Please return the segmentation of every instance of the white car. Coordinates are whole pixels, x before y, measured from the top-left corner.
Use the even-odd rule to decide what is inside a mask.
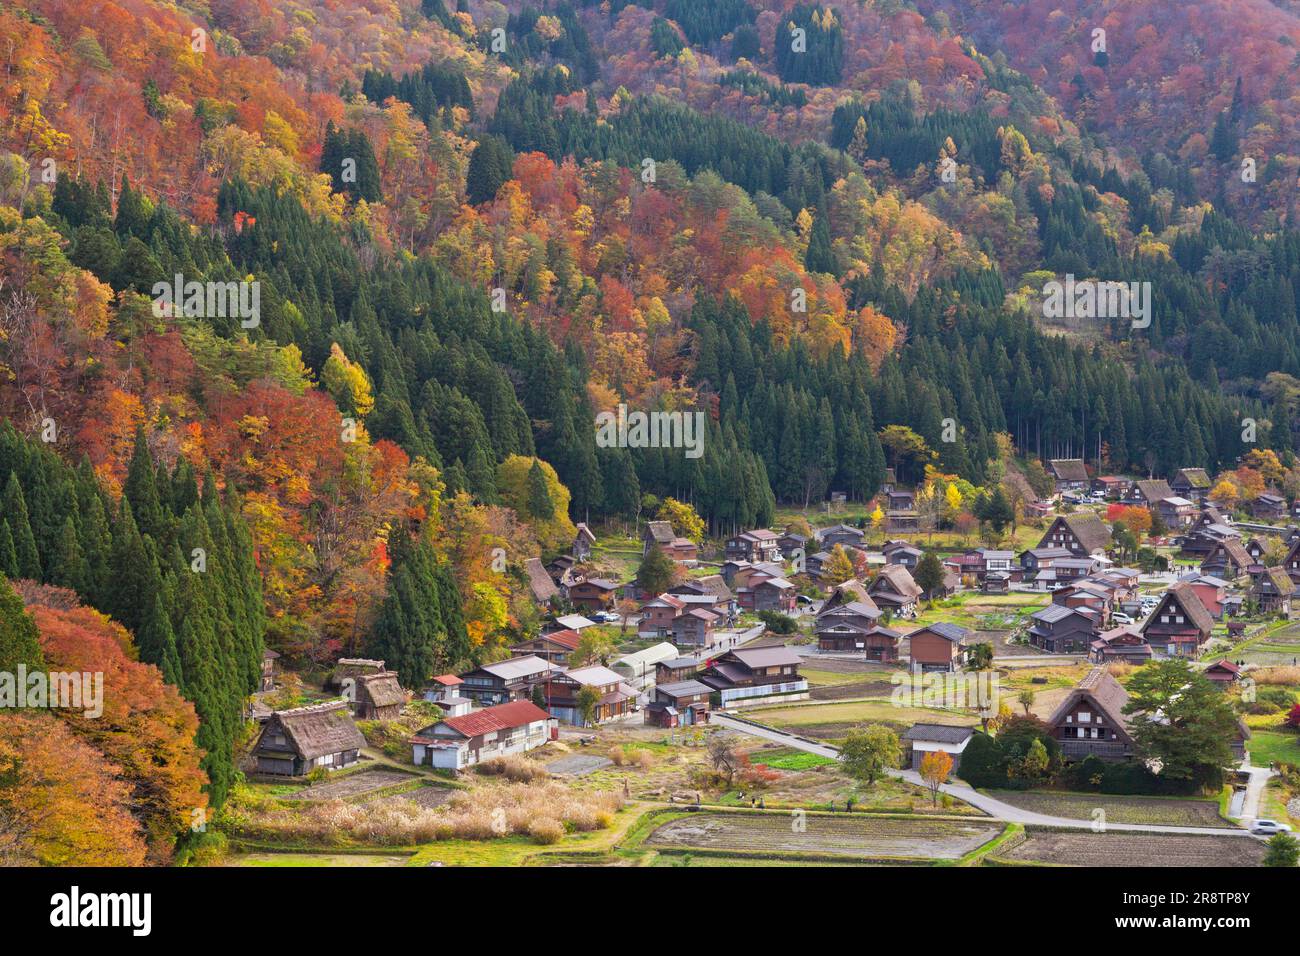
[[[1134,622],[1133,618],[1127,614],[1122,612],[1116,612],[1111,615],[1113,625],[1114,624],[1121,625],[1132,625]]]
[[[1252,834],[1269,836],[1283,833],[1290,832],[1291,828],[1289,825],[1269,819],[1257,819],[1251,826],[1250,831]]]

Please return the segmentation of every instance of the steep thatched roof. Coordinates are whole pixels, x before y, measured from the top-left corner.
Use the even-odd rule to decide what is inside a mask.
[[[376,707],[386,707],[406,704],[406,695],[399,683],[396,673],[386,672],[381,674],[363,675],[356,678],[359,700],[368,700]]]
[[[526,559],[524,566],[529,582],[530,590],[534,599],[540,603],[547,602],[559,594],[559,590],[543,564],[540,557]]]
[[[1127,691],[1108,671],[1103,665],[1091,670],[1058,707],[1049,720],[1049,726],[1056,727],[1062,724],[1066,716],[1072,712],[1083,698],[1092,701],[1125,736],[1129,735],[1130,717],[1122,712],[1129,699]]]
[[[366,745],[365,739],[354,723],[346,701],[332,701],[327,703],[274,712],[263,734],[278,726],[300,757],[308,760],[331,754],[360,749]]]

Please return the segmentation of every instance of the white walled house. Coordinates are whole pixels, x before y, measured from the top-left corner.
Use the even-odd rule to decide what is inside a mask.
[[[542,745],[550,740],[556,721],[530,701],[515,701],[452,717],[448,717],[418,732],[411,740],[414,764],[450,770],[459,770],[502,755],[526,752]]]

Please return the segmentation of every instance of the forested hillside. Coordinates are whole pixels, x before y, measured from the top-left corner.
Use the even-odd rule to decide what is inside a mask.
[[[436,673],[495,659],[539,625],[523,562],[568,549],[577,521],[629,526],[669,496],[692,506],[713,536],[771,523],[779,505],[817,506],[832,490],[868,502],[892,466],[904,482],[939,474],[989,497],[1040,458],[1081,456],[1100,470],[1165,475],[1180,467],[1231,468],[1247,450],[1271,447],[1290,468],[1300,387],[1300,234],[1290,227],[1298,151],[1282,83],[1300,23],[1271,21],[1249,0],[1232,13],[1260,66],[1242,85],[1211,46],[1228,4],[1018,4],[905,2],[422,0],[162,3],[157,0],[19,0],[0,7],[0,574],[20,587],[49,656],[68,622],[109,631],[179,712],[197,715],[192,785],[202,767],[208,804],[225,800],[264,647],[305,668],[364,652],[388,659],[412,688]],[[1043,320],[1043,284],[1066,275],[1152,284],[1150,327],[1101,320],[1070,327]],[[706,413],[703,453],[597,446],[593,419],[618,407]],[[258,286],[256,317],[159,307],[157,288],[177,278]],[[149,828],[182,830],[174,807],[137,822],[140,858],[170,854]],[[98,818],[116,827],[129,798],[106,790]],[[1088,53],[1093,21],[1109,30],[1110,60]],[[1236,174],[1243,153],[1260,158],[1253,192]],[[1153,35],[1142,9],[1187,33]],[[55,613],[36,598],[53,587],[68,607]],[[1195,65],[1184,55],[1196,29],[1206,36]]]

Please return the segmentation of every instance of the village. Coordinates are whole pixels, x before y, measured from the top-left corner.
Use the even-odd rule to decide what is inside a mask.
[[[1082,460],[1049,461],[1054,494],[1026,509],[1031,517],[998,546],[968,547],[923,525],[915,494],[889,476],[875,509],[853,520],[840,501],[782,531],[756,527],[710,543],[685,538],[667,519],[644,522],[639,539],[597,533],[581,523],[568,554],[530,560],[524,572],[548,623],[507,657],[406,689],[381,660],[342,658],[317,693],[281,670],[274,652],[267,652],[238,826],[230,834],[243,862],[266,865],[322,840],[349,863],[446,864],[474,861],[683,865],[798,862],[1257,865],[1268,855],[1267,838],[1300,824],[1299,627],[1290,621],[1300,579],[1300,531],[1284,497],[1268,491],[1231,509],[1211,498],[1212,480],[1202,469],[1184,468],[1165,481],[1090,475]],[[1142,674],[1177,668],[1214,695],[1218,723],[1179,720],[1177,693],[1155,715],[1135,705]],[[1155,723],[1176,735],[1210,734],[1221,753],[1181,775],[1149,758]],[[1140,569],[1116,516],[1151,515]],[[323,822],[333,804],[346,822]]]

